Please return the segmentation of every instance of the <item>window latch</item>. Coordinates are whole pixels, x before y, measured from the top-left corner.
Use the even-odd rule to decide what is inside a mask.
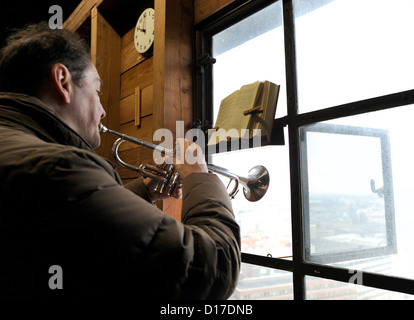
[[[205,68],[207,68],[214,64],[216,61],[216,59],[212,57],[209,53],[201,53],[197,60],[197,64],[198,70],[200,74],[204,74]]]

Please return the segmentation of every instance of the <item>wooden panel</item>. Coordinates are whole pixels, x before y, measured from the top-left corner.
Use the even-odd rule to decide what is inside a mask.
[[[236,0],[194,0],[194,14],[195,22],[196,24],[200,22],[216,12],[224,7],[229,4],[235,1]]]
[[[152,115],[150,115],[141,119],[142,123],[140,127],[135,126],[134,122],[129,122],[120,126],[120,132],[129,136],[135,137],[152,143],[153,134],[152,121]],[[128,149],[137,148],[138,146],[129,142],[125,142],[120,146],[120,150],[124,150]]]
[[[156,21],[155,36],[157,40],[154,43],[154,108],[153,112],[154,116],[154,129],[163,128],[170,129],[175,135],[176,120],[183,120],[187,129],[191,128],[192,120],[192,35],[193,10],[191,1],[179,0],[155,0],[156,11]]]
[[[124,98],[120,101],[120,124],[124,124],[134,120],[135,96],[135,91],[134,94],[128,96]],[[152,84],[149,86],[141,89],[141,94],[140,92],[141,100],[140,102],[141,106],[141,118],[145,117],[152,114],[153,102],[153,86]]]
[[[140,87],[136,87],[135,89],[134,98],[134,122],[135,126],[139,126],[141,123],[141,118],[140,120],[141,114],[141,91]]]
[[[119,124],[120,87],[120,58],[121,40],[119,36],[100,14],[95,6],[92,11],[91,20],[91,55],[92,61],[96,67],[104,83],[102,90],[101,102],[106,112],[106,117],[101,122],[106,126],[114,130],[118,130]],[[99,154],[107,158],[111,157],[111,152],[112,144],[114,139],[107,135],[101,134],[102,139],[101,146],[96,150]]]
[[[152,84],[153,84],[153,69],[152,58],[148,58],[141,63],[121,75],[121,99],[122,99],[134,93],[136,87],[144,88]]]
[[[135,45],[133,39],[135,29],[132,29],[132,30],[122,37],[121,61],[121,71],[122,73],[130,69],[147,58],[139,53],[138,52],[135,47]]]
[[[78,6],[72,13],[69,17],[63,24],[63,28],[73,31],[77,31],[77,30],[85,21],[91,14],[91,11],[93,7],[97,7],[101,4],[103,0],[83,0]]]
[[[125,124],[125,123],[133,121],[134,114],[135,94],[136,93],[133,94],[128,96],[120,100],[120,124]]]
[[[123,36],[122,36],[121,40],[121,44],[122,48],[126,47],[129,43],[130,44],[133,40],[135,29],[133,28]]]
[[[153,85],[151,85],[144,88],[141,88],[141,118],[147,116],[152,113],[153,109]]]
[[[147,141],[152,142],[153,132],[152,118],[153,88],[153,72],[152,57],[144,57],[137,52],[133,43],[134,29],[132,29],[123,36],[121,42],[121,70],[120,131],[125,134],[134,137]],[[120,155],[123,160],[134,165],[138,165],[142,163],[153,163],[152,158],[153,150],[131,143],[125,142],[120,147]],[[136,172],[120,167],[119,168],[119,173],[124,182],[128,182],[131,179],[140,176]],[[135,100],[139,95],[140,113],[140,126],[135,126]],[[139,92],[135,91],[139,88]]]
[[[155,34],[153,63],[154,67],[154,87],[153,120],[153,129],[165,128],[171,130],[175,135],[175,125],[177,120],[183,120],[187,130],[191,127],[192,117],[192,30],[194,15],[193,1],[183,0],[155,0]],[[179,220],[181,219],[181,214],[182,202],[174,199],[168,199],[163,201],[163,211]]]

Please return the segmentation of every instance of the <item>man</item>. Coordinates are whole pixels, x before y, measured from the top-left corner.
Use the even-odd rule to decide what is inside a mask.
[[[240,246],[239,229],[235,221],[228,195],[218,177],[207,172],[205,163],[175,165],[183,180],[183,199],[182,222],[165,215],[152,204],[152,181],[137,180],[124,187],[113,165],[92,151],[100,144],[99,124],[105,113],[99,99],[102,82],[89,57],[89,51],[77,36],[66,30],[50,30],[45,23],[31,26],[12,35],[0,54],[0,204],[0,297],[79,296],[136,296],[144,298],[193,299],[223,299],[230,296],[236,284],[240,265]],[[194,144],[186,142],[183,148],[196,148]]]

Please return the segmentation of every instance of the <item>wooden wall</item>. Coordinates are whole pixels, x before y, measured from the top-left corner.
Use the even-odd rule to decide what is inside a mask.
[[[236,0],[193,0],[194,2],[194,20],[195,24],[199,23],[213,14]]]
[[[153,56],[146,57],[138,53],[133,42],[134,30],[133,28],[121,38],[121,55],[120,86],[119,131],[127,135],[132,136],[147,141],[152,142],[153,131],[152,127],[153,109]],[[120,147],[120,155],[123,160],[137,166],[142,163],[148,163],[153,164],[152,157],[152,150],[130,143],[125,142]],[[119,167],[119,172],[125,183],[139,176],[136,172]]]
[[[152,142],[153,132],[160,128],[166,128],[175,133],[176,121],[184,121],[186,131],[191,128],[193,117],[193,108],[192,104],[194,59],[192,50],[194,42],[193,35],[193,25],[201,21],[235,0],[153,0],[155,12],[155,35],[153,55],[145,57],[136,51],[133,41],[135,24],[141,12],[146,8],[148,1],[125,0],[121,2],[114,0],[83,0],[77,8],[64,24],[64,28],[78,32],[90,42],[92,60],[104,81],[103,94],[101,101],[108,116],[101,122],[109,128],[131,136]],[[152,150],[125,142],[120,146],[120,157],[131,164],[152,163]],[[180,219],[181,201],[170,199],[158,205],[168,214]],[[111,147],[115,138],[102,134],[102,143],[98,153],[112,160]],[[138,173],[119,167],[119,172],[123,181],[127,182],[139,176]]]
[[[175,136],[176,120],[184,121],[185,130],[190,129],[192,125],[193,112],[192,101],[192,77],[193,65],[192,52],[193,5],[192,1],[184,0],[155,0],[155,30],[154,63],[154,109],[153,130],[164,128],[171,130]],[[169,199],[163,201],[163,211],[170,214],[178,219],[181,217],[181,200]]]
[[[119,85],[120,59],[120,51],[121,41],[120,37],[102,16],[95,6],[91,11],[91,36],[90,40],[92,61],[96,67],[101,77],[104,81],[104,87],[102,90],[101,102],[104,107],[107,114],[106,118],[102,121],[105,126],[117,130],[119,126],[119,97],[120,89]],[[111,147],[114,141],[112,137],[106,136],[102,136],[101,146],[96,151],[103,156],[107,158],[111,158]]]
[[[175,123],[179,120],[185,122],[186,128],[190,129],[192,121],[192,28],[194,17],[193,2],[186,0],[154,0],[155,18],[155,43],[153,55],[143,56],[136,51],[133,41],[135,25],[140,13],[147,7],[148,1],[127,0],[120,2],[113,0],[83,0],[77,8],[64,24],[64,28],[79,32],[90,42],[92,60],[104,82],[103,93],[101,101],[108,116],[102,121],[107,127],[133,137],[152,142],[153,132],[159,128],[168,128],[175,134]],[[152,150],[126,142],[120,146],[120,155],[124,161],[137,165],[143,163],[153,163]],[[170,199],[158,205],[168,214],[180,219],[181,201]],[[97,149],[98,153],[112,160],[111,147],[115,138],[103,134],[101,147]],[[119,167],[119,172],[123,181],[127,182],[139,176],[138,173]],[[120,31],[127,25],[131,27],[124,32]],[[131,17],[132,21],[125,21],[126,17]]]

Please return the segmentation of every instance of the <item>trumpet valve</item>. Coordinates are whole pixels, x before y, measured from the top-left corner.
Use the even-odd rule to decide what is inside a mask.
[[[165,195],[171,196],[181,185],[181,180],[179,174],[176,170],[172,164],[167,164],[164,169],[160,169],[160,171],[164,172],[162,174],[163,179],[160,179],[156,186],[154,190],[160,193],[167,194]]]
[[[181,180],[179,174],[176,170],[172,164],[168,164],[164,169],[167,171],[167,175],[166,188],[165,193],[169,196],[171,196],[181,183]]]

